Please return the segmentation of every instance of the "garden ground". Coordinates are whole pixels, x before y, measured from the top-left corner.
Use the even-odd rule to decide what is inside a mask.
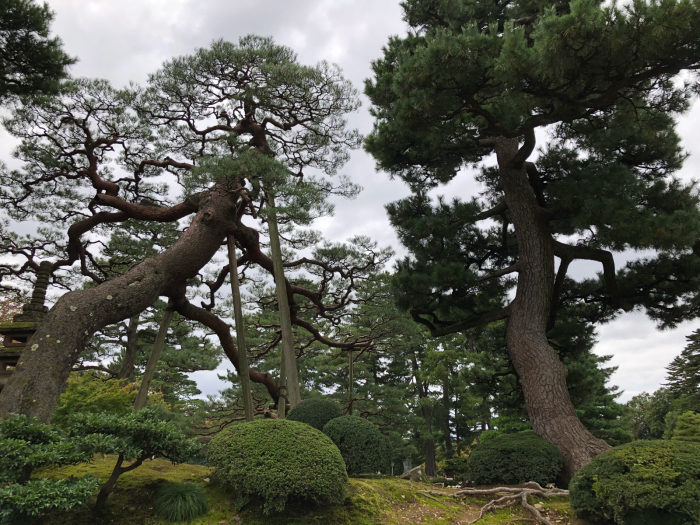
[[[164,460],[145,461],[142,466],[121,476],[111,497],[109,511],[97,516],[90,507],[69,512],[56,512],[37,520],[37,525],[163,525],[169,523],[155,516],[153,508],[158,488],[170,483],[189,482],[203,486],[208,496],[209,510],[205,516],[191,521],[189,525],[381,525],[419,524],[430,525],[451,525],[466,524],[475,519],[484,501],[473,499],[462,500],[421,492],[427,490],[436,490],[435,486],[387,477],[350,479],[347,497],[343,506],[329,507],[300,507],[289,509],[282,514],[264,515],[258,507],[250,505],[237,513],[234,508],[235,494],[221,486],[212,479],[213,468],[191,465],[174,465]],[[116,456],[96,457],[91,464],[47,469],[37,472],[36,477],[58,478],[91,474],[96,477],[107,478],[116,460]],[[544,513],[553,523],[561,525],[574,525],[567,499],[541,501]],[[522,520],[531,516],[519,509],[506,509],[484,517],[478,525],[501,525],[532,522]],[[447,494],[455,489],[437,489]]]

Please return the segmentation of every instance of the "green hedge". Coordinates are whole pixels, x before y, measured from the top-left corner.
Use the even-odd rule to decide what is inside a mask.
[[[344,416],[330,420],[324,427],[323,431],[339,449],[344,461],[349,475],[355,475],[373,473],[380,471],[384,473],[390,472],[391,454],[391,449],[388,438],[381,434],[377,427],[366,419],[354,416]]]
[[[317,504],[341,504],[345,500],[347,479],[343,460],[337,448],[329,438],[310,426],[296,421],[265,419],[239,425],[230,431],[216,436],[209,445],[209,460],[211,465],[217,467],[217,478],[232,485],[238,495],[237,507],[241,509],[251,498],[261,500],[264,512],[282,511],[289,501],[311,502]]]
[[[612,520],[619,525],[680,525],[700,523],[700,445],[682,441],[659,440],[655,441],[637,441],[613,448],[599,455],[577,473],[572,480],[569,488],[572,508],[581,517],[594,520]]]
[[[287,417],[288,420],[297,421],[307,424],[321,431],[328,422],[332,419],[343,416],[342,411],[338,404],[334,401],[322,398],[311,399],[303,400],[290,411]]]
[[[478,445],[471,452],[467,461],[466,478],[477,485],[502,484],[520,484],[530,481],[534,481],[543,485],[554,482],[563,467],[563,459],[557,447],[529,430],[521,433],[500,435]]]

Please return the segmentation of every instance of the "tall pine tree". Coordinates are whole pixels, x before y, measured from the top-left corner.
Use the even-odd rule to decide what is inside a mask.
[[[556,1],[408,0],[402,3],[411,30],[405,38],[391,38],[382,58],[373,64],[375,78],[365,85],[377,124],[365,144],[381,168],[407,182],[414,195],[389,207],[390,219],[413,257],[402,262],[397,283],[403,306],[436,337],[507,319],[507,347],[522,386],[529,418],[535,432],[560,447],[568,477],[608,446],[580,424],[566,386],[567,371],[547,337],[562,304],[583,304],[589,321],[609,319],[618,312],[641,304],[653,318],[666,325],[698,315],[698,261],[691,251],[700,231],[700,217],[694,190],[672,178],[684,159],[674,127],[674,116],[688,109],[697,84],[694,76],[682,85],[673,77],[685,70],[692,71],[700,65],[700,5],[697,0],[637,1],[622,7],[593,0]],[[482,199],[432,204],[427,191],[453,180],[464,169],[494,156],[483,166],[479,179],[487,189]],[[571,261],[582,259],[602,264],[603,277],[575,284],[565,276]],[[613,252],[629,249],[658,249],[659,256],[630,265],[616,277]],[[545,127],[552,139],[541,143],[539,159],[531,160],[534,151]],[[515,298],[510,302],[504,291],[515,286]],[[488,218],[493,226],[477,225]]]

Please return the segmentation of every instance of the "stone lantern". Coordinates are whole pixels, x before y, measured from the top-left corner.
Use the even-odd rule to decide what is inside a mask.
[[[44,260],[40,265],[30,303],[24,305],[21,313],[14,316],[13,321],[0,323],[0,335],[3,339],[0,349],[0,390],[4,387],[19,359],[21,353],[38,328],[44,316],[48,310],[44,303],[51,273],[52,263]]]

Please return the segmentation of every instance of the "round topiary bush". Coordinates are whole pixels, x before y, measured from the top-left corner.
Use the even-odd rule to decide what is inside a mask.
[[[265,419],[239,425],[230,431],[216,436],[209,445],[209,460],[211,465],[217,467],[216,475],[221,481],[231,484],[238,495],[237,508],[242,508],[251,498],[261,500],[264,513],[283,510],[288,501],[312,502],[316,504],[341,504],[345,500],[347,479],[343,460],[337,448],[329,438],[310,426],[296,421]]]
[[[186,522],[198,517],[203,516],[207,511],[207,505],[206,494],[203,488],[197,485],[186,483],[164,486],[159,492],[156,500],[155,511],[157,515],[171,522]]]
[[[700,523],[700,445],[682,441],[659,440],[655,441],[637,441],[619,446],[602,453],[576,473],[569,486],[572,509],[582,518],[594,520],[611,520],[618,524],[633,525],[649,524],[678,525]]]
[[[343,416],[331,420],[324,426],[323,431],[333,441],[340,451],[349,475],[354,475],[389,471],[391,459],[391,450],[388,439],[380,433],[375,425],[363,418],[352,416]]]
[[[466,467],[466,478],[477,485],[504,484],[518,484],[534,481],[543,486],[554,481],[563,467],[563,459],[557,447],[530,431],[526,431],[513,434],[500,435],[478,445],[470,453]]]
[[[342,411],[339,405],[335,402],[331,400],[322,398],[315,398],[302,401],[291,410],[287,416],[288,420],[298,421],[309,425],[322,432],[325,425],[331,420],[342,416]]]

